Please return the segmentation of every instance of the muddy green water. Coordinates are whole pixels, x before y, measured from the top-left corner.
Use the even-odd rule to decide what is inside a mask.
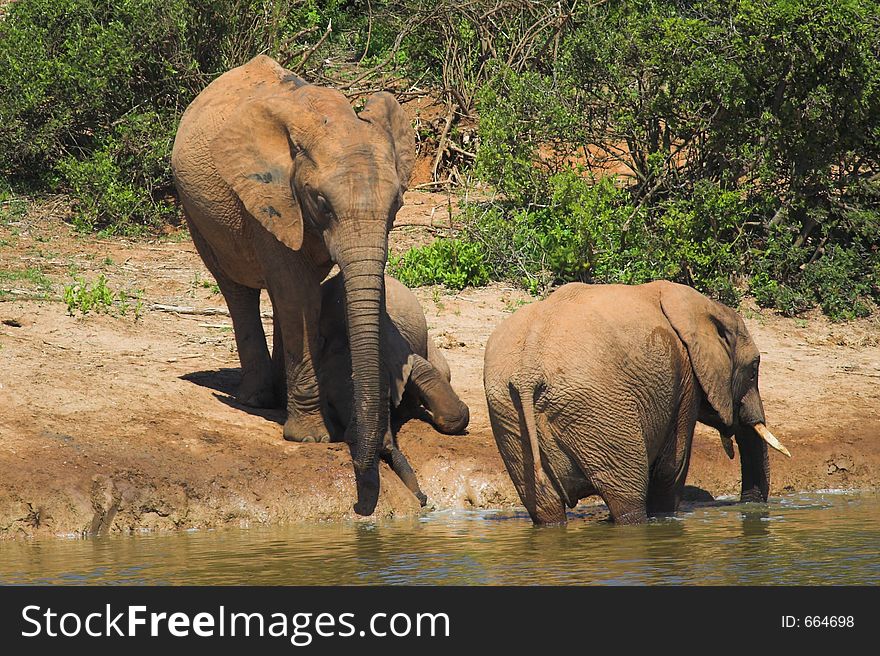
[[[576,513],[566,528],[534,528],[524,514],[496,512],[435,512],[414,520],[317,523],[274,528],[234,529],[77,540],[0,541],[0,583],[127,584],[713,584],[880,584],[880,494],[827,492],[776,497],[768,505],[719,501],[709,505],[692,505],[673,518],[656,519],[643,526],[619,527],[602,520],[604,513],[598,509]]]

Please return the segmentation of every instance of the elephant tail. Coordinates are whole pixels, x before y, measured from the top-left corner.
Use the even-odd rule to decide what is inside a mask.
[[[553,487],[542,467],[540,445],[536,419],[536,411],[534,405],[535,385],[529,384],[525,385],[519,384],[512,384],[513,389],[520,400],[527,439],[533,462],[536,500],[541,493]],[[521,393],[524,389],[525,394]]]

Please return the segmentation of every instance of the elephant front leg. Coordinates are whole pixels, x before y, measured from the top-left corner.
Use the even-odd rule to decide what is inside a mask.
[[[320,394],[313,363],[311,357],[303,356],[296,362],[296,354],[285,351],[287,363],[287,418],[284,425],[283,434],[285,440],[297,442],[330,442],[330,432],[326,426],[321,408]]]
[[[275,330],[272,369],[276,390],[283,394],[288,415],[282,432],[285,440],[299,442],[330,442],[330,434],[324,420],[318,383],[314,364],[318,356],[318,328],[320,309],[320,298],[318,286],[307,272],[297,273],[288,269],[287,274],[268,280],[269,293],[272,300]]]
[[[271,357],[271,373],[274,391],[277,399],[277,406],[286,408],[287,400],[287,357],[284,352],[281,326],[277,313],[273,311],[273,341]]]
[[[270,356],[260,315],[260,290],[238,284],[225,274],[210,246],[186,213],[186,217],[193,241],[206,266],[216,280],[227,305],[233,325],[234,335],[242,373],[241,381],[235,395],[239,402],[249,406],[263,408],[280,406],[279,399],[275,392],[270,363]]]

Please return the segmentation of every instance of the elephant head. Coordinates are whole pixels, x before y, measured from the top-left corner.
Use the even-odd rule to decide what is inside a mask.
[[[357,115],[345,97],[336,90],[308,85],[290,75],[266,91],[258,85],[252,97],[227,121],[222,135],[212,143],[211,154],[218,171],[250,215],[281,242],[293,250],[303,249],[305,232],[322,240],[327,252],[339,266],[348,300],[346,316],[353,367],[355,467],[359,489],[358,513],[371,514],[378,494],[377,454],[388,411],[387,394],[380,370],[380,317],[384,311],[384,270],[387,254],[387,234],[401,203],[415,160],[415,135],[399,104],[390,93],[375,93]],[[363,499],[368,492],[373,501]]]
[[[666,282],[661,288],[660,298],[662,311],[685,346],[702,393],[699,421],[717,429],[729,457],[733,457],[732,434],[740,451],[742,479],[742,501],[767,501],[770,482],[769,472],[768,445],[790,457],[790,452],[768,431],[758,384],[760,354],[741,317],[731,309],[707,298],[689,287]]]

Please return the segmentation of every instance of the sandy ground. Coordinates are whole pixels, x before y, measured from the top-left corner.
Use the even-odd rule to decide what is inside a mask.
[[[80,238],[42,207],[24,217],[4,216],[0,236],[0,537],[97,534],[133,530],[178,529],[353,517],[354,480],[346,445],[296,445],[281,440],[281,411],[259,411],[241,406],[231,397],[239,376],[230,320],[225,316],[188,315],[147,309],[154,304],[207,308],[225,305],[185,233],[149,240]],[[790,461],[772,451],[772,493],[814,489],[878,487],[880,472],[880,317],[834,325],[818,314],[793,320],[746,308],[743,315],[763,354],[761,386],[769,424],[794,454]],[[482,388],[483,345],[496,324],[530,298],[523,291],[497,285],[453,294],[437,288],[418,288],[433,340],[444,350],[453,372],[453,384],[472,411],[467,435],[448,437],[415,419],[404,425],[397,436],[434,508],[496,508],[519,504],[493,443]],[[142,294],[144,310],[135,320],[133,302],[127,313],[69,315],[60,295],[76,274],[92,282],[103,272],[111,290]],[[392,253],[420,243],[448,227],[446,195],[410,192],[391,237]],[[715,496],[738,491],[739,464],[725,457],[716,433],[700,428],[696,439],[688,483]],[[416,501],[388,469],[383,469],[383,490],[377,512],[381,516],[421,513]]]

